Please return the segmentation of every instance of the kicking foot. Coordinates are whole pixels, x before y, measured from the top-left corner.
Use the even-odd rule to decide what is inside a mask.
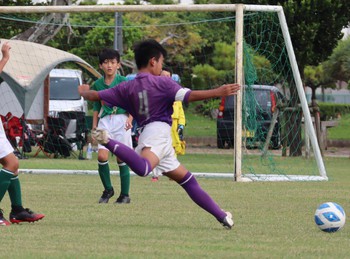
[[[156,182],[160,179],[157,177],[153,176],[151,179],[152,182]]]
[[[220,222],[226,229],[230,229],[234,226],[234,222],[232,216],[233,215],[229,212],[226,212],[226,217],[221,221]]]
[[[99,144],[104,145],[108,143],[110,138],[108,132],[106,130],[97,128],[91,131],[92,138],[93,137]]]

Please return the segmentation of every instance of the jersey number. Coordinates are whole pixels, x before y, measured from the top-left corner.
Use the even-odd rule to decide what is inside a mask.
[[[139,114],[145,115],[147,119],[148,117],[149,119],[149,106],[147,92],[148,91],[144,90],[143,91],[138,93],[139,101],[140,105],[139,106]]]

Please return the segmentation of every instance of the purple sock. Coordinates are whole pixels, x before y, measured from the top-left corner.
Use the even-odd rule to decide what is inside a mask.
[[[199,206],[211,214],[218,220],[221,222],[226,216],[226,214],[217,204],[201,187],[196,180],[194,176],[189,171],[185,176],[179,184],[183,187],[193,201]]]
[[[110,139],[110,141],[104,146],[107,148],[120,159],[126,163],[131,168],[133,172],[140,176],[147,176],[152,170],[151,166],[148,160],[140,156],[132,149],[118,141]]]

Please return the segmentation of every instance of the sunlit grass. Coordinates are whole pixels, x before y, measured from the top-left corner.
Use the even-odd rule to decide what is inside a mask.
[[[338,233],[328,234],[321,232],[316,226],[313,220],[313,214],[319,204],[328,201],[334,201],[342,205],[346,212],[350,211],[348,199],[350,195],[350,176],[348,172],[350,160],[346,158],[326,158],[325,162],[329,172],[330,182],[270,182],[236,183],[229,179],[214,179],[198,178],[198,182],[223,208],[233,212],[236,225],[231,231],[224,230],[215,219],[192,202],[180,186],[164,177],[154,184],[149,178],[131,177],[131,204],[123,206],[113,204],[114,197],[109,204],[96,204],[102,192],[100,181],[97,175],[47,175],[25,174],[20,175],[24,205],[47,215],[43,220],[34,224],[13,225],[0,228],[1,236],[1,258],[229,258],[348,258],[347,246],[350,234],[348,225]],[[209,160],[192,155],[186,160],[187,166],[195,168],[200,161]],[[0,206],[7,216],[10,208],[9,197],[5,196]],[[120,189],[118,176],[112,176],[112,181],[117,193]]]
[[[338,126],[328,129],[328,139],[335,139],[350,140],[350,114],[345,114],[340,118]]]

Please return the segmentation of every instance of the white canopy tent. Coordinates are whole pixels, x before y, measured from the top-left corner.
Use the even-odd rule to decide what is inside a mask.
[[[43,114],[44,104],[42,91],[38,91],[43,87],[45,78],[49,75],[50,71],[58,65],[67,62],[73,62],[93,76],[97,78],[101,76],[95,69],[86,62],[77,56],[67,52],[40,44],[25,41],[1,39],[0,49],[5,42],[9,42],[11,46],[10,54],[10,58],[3,71],[0,75],[8,85],[1,84],[0,89],[0,93],[2,96],[3,101],[11,95],[17,98],[6,105],[2,105],[0,108],[0,114],[5,115],[9,112],[16,106],[17,112],[17,114],[19,109],[27,119],[32,106],[40,107],[41,111],[40,119],[44,119]],[[6,86],[10,88],[12,92],[8,95],[4,96]],[[31,112],[32,116],[37,117],[40,112]]]

